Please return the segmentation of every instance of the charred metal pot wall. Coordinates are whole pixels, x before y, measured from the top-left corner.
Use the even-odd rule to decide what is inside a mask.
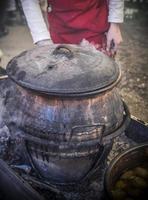
[[[124,117],[125,113],[122,100],[114,86],[118,83],[120,76],[120,72],[118,66],[110,59],[97,51],[91,52],[80,47],[70,45],[68,48],[64,46],[55,48],[55,46],[50,49],[47,47],[41,47],[22,54],[12,60],[7,67],[7,72],[10,78],[15,82],[14,87],[16,91],[15,97],[10,98],[6,103],[6,110],[5,117],[7,125],[13,124],[24,132],[24,136],[26,143],[26,147],[30,157],[31,161],[42,177],[53,183],[70,183],[80,181],[92,168],[101,156],[103,143],[103,139],[120,128],[124,122]]]

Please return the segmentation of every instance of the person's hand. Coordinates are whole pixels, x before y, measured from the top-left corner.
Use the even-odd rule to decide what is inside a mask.
[[[36,45],[39,46],[44,46],[48,45],[48,46],[52,44],[53,44],[52,40],[48,39],[44,40],[42,40],[37,42]]]
[[[111,22],[110,27],[107,33],[107,45],[106,49],[108,53],[109,51],[113,57],[115,55],[119,45],[122,41],[122,37],[119,24],[115,23],[112,23]]]

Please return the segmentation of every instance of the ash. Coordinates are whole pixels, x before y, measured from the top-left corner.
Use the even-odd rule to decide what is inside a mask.
[[[77,192],[66,193],[64,192],[59,194],[51,191],[51,190],[38,187],[35,186],[33,182],[29,182],[33,188],[37,190],[46,200],[50,199],[51,200],[103,200],[105,195],[104,192],[104,177],[105,171],[107,167],[114,158],[125,150],[135,145],[136,143],[130,139],[123,133],[121,135],[113,139],[112,144],[109,148],[109,155],[107,152],[106,156],[107,158],[105,161],[100,164],[99,172],[96,174],[95,181],[93,181],[86,187],[81,187],[81,185],[78,191],[77,189]],[[16,95],[14,90],[10,95],[11,85],[13,88],[13,86],[12,82],[6,81],[1,81],[0,84],[0,91],[2,91],[0,94],[0,158],[1,158],[7,162],[10,166],[18,166],[23,169],[20,174],[23,178],[25,173],[26,176],[26,172],[24,172],[24,167],[28,161],[25,154],[25,146],[23,142],[22,133],[17,127],[13,126],[9,126],[9,129],[7,126],[3,121],[3,115],[6,111],[5,108],[5,104],[7,100],[7,96]],[[30,172],[29,176],[32,176],[32,172]],[[17,173],[17,169],[14,169],[16,172]],[[38,178],[37,174],[35,178]]]
[[[4,160],[9,164],[20,162],[24,156],[24,148],[22,134],[20,130],[13,126],[11,126],[8,128],[3,119],[4,114],[6,111],[5,105],[9,97],[10,98],[12,97],[10,96],[15,96],[15,92],[13,88],[13,83],[11,80],[7,79],[5,80],[1,80],[0,83],[0,124],[0,158]],[[12,91],[11,93],[10,95],[10,91]]]
[[[86,188],[80,188],[80,191],[76,193],[64,193],[60,195],[50,193],[50,196],[46,190],[45,195],[46,196],[48,196],[47,200],[49,199],[52,200],[105,200],[104,183],[104,177],[106,169],[110,163],[117,155],[130,148],[136,145],[136,142],[135,142],[126,136],[125,133],[122,133],[121,135],[113,139],[113,144],[109,154],[108,154],[106,162],[102,163],[101,164],[99,172],[95,181],[94,181]]]
[[[125,133],[122,133],[120,136],[116,137],[113,141],[113,145],[111,150],[107,158],[107,164],[109,165],[112,160],[119,154],[128,149],[136,145],[136,142],[135,142],[126,136]]]
[[[31,183],[30,183],[32,187],[38,191],[46,200],[98,200],[103,200],[105,195],[104,192],[104,187],[103,182],[104,184],[104,178],[105,170],[110,163],[117,155],[121,153],[125,150],[135,145],[136,143],[130,139],[123,133],[123,134],[113,140],[113,143],[112,148],[107,158],[107,162],[101,164],[99,172],[99,174],[97,174],[97,179],[90,184],[87,188],[80,188],[78,192],[73,192],[68,193],[64,192],[59,194],[52,192],[52,191],[41,188],[36,188],[36,187],[33,182]],[[6,161],[12,165],[13,164],[18,164],[22,163],[22,154],[23,156],[22,142],[20,138],[20,132],[16,131],[16,133],[12,135],[7,126],[4,126],[0,128],[0,154]],[[21,172],[22,178],[24,173],[25,172]],[[20,143],[21,145],[18,144]],[[24,165],[26,164],[25,162]]]
[[[9,151],[7,151],[9,147],[10,135],[9,128],[8,130],[7,126],[3,126],[0,130],[0,156],[1,158],[5,158],[8,152]]]
[[[10,138],[10,133],[8,128],[3,122],[3,114],[5,111],[4,100],[5,96],[4,94],[6,91],[4,87],[4,81],[1,81],[0,88],[1,93],[0,94],[0,158],[4,159],[6,156],[8,151]]]

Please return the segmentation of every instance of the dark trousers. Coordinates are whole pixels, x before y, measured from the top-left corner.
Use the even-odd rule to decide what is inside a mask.
[[[0,28],[1,30],[4,29],[6,20],[6,10],[8,2],[8,0],[0,0]]]

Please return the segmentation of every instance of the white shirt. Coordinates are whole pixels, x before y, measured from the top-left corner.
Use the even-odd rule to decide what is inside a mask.
[[[28,25],[30,29],[31,33],[34,43],[36,43],[39,41],[43,40],[50,39],[50,34],[47,27],[43,17],[39,2],[39,0],[21,0],[23,9],[27,20]],[[109,0],[109,12],[108,21],[111,22],[118,23],[122,23],[123,21],[124,16],[123,12],[124,6],[124,0]]]

